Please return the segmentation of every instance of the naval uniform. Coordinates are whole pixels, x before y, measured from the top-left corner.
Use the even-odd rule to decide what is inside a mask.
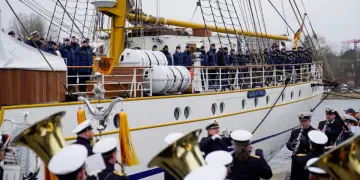
[[[93,148],[90,143],[90,140],[80,137],[77,137],[77,139],[75,143],[73,144],[80,144],[84,146],[87,150],[88,152],[88,156],[92,155],[94,154],[92,148],[93,150]]]
[[[127,180],[127,177],[120,175],[116,170],[115,172],[114,165],[107,162],[105,163],[106,167],[103,171],[98,174],[99,180]]]
[[[233,163],[229,166],[230,168],[230,172],[227,178],[231,180],[256,180],[265,179],[269,179],[273,176],[272,171],[270,167],[264,159],[258,156],[249,156],[249,159],[244,162],[237,160],[233,153]]]
[[[219,138],[215,138],[217,139],[213,140],[211,135],[208,135],[208,137],[202,138],[200,142],[200,148],[205,154],[205,156],[210,153],[214,151],[220,150],[229,151],[228,146],[231,146],[231,138],[225,137]]]
[[[306,154],[310,152],[310,144],[308,134],[308,132],[312,130],[317,130],[311,126],[308,128],[303,130],[302,134],[300,138],[300,143],[298,148],[297,153],[304,154]],[[300,132],[300,128],[292,130],[290,138],[287,143],[286,145],[287,147],[290,151],[294,151],[295,147],[295,140],[297,139]]]
[[[293,163],[294,170],[292,167],[291,176],[291,180],[304,180],[308,179],[309,174],[308,170],[305,170],[306,162],[312,158],[313,158],[321,156],[324,152],[322,151],[311,151],[310,153],[306,155],[302,154],[298,154],[296,160],[295,158],[295,163]]]
[[[328,124],[326,128],[325,133],[328,138],[328,143],[327,141],[326,146],[330,146],[335,145],[335,143],[343,129],[343,127],[342,123],[338,120],[334,119],[335,120],[331,120],[329,124]],[[323,121],[320,121],[318,127],[319,130],[322,130],[324,126],[325,125],[327,120]]]

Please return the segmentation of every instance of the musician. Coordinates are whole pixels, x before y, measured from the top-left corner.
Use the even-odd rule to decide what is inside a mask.
[[[353,134],[356,134],[354,135],[360,134],[360,127],[356,124],[358,124],[358,120],[354,117],[350,115],[346,114],[344,114],[344,121],[345,123],[349,128]],[[349,132],[345,132],[343,138],[342,136],[343,140],[344,141],[351,136]]]
[[[191,172],[183,179],[185,180],[224,180],[226,177],[226,168],[222,165],[217,165],[211,164],[213,165],[206,165],[202,166]]]
[[[330,180],[332,179],[330,175],[327,172],[320,168],[316,167],[309,167],[310,165],[319,159],[320,158],[313,158],[309,160],[308,160],[306,164],[306,165],[308,168],[309,174],[309,178],[307,179],[312,180]]]
[[[294,155],[298,153],[302,154],[306,154],[309,153],[310,149],[309,139],[308,134],[309,131],[314,130],[316,129],[311,126],[311,114],[309,113],[303,112],[305,113],[299,113],[298,116],[300,124],[301,127],[297,129],[292,130],[290,138],[287,144],[286,144],[288,149],[291,151],[296,151]],[[295,149],[298,142],[299,144],[297,149]],[[302,128],[302,133],[301,131]]]
[[[354,109],[353,108],[349,108],[346,110],[344,110],[345,114],[355,117],[356,113]]]
[[[86,120],[77,126],[73,131],[74,134],[77,134],[77,139],[75,143],[73,144],[80,144],[86,147],[88,151],[88,155],[90,156],[90,155],[94,154],[93,151],[93,147],[90,142],[93,139],[94,135],[93,131],[91,130],[94,128],[92,128],[90,120]]]
[[[246,180],[251,180],[269,179],[273,176],[272,171],[270,167],[265,160],[261,148],[255,151],[256,156],[250,155],[252,147],[250,145],[250,141],[252,137],[251,133],[245,130],[237,130],[232,132],[230,136],[234,141],[234,153],[232,154],[233,158],[233,162],[229,166],[229,171],[228,179],[239,180],[237,179]]]
[[[325,145],[328,141],[328,137],[322,131],[318,130],[313,130],[309,132],[308,131],[308,135],[310,140],[310,148],[311,150],[307,155],[303,154],[297,154],[294,162],[292,168],[291,180],[301,180],[308,179],[309,174],[307,170],[305,170],[305,167],[308,160],[312,158],[321,156],[324,153],[325,149]]]
[[[183,136],[183,134],[181,133],[172,133],[168,135],[167,135],[164,140],[169,146],[171,144]],[[164,170],[164,179],[167,180],[176,180],[171,174]]]
[[[94,145],[94,150],[93,148],[94,153],[101,153],[105,162],[106,167],[103,171],[98,174],[99,180],[127,180],[127,177],[118,173],[115,169],[114,167],[117,161],[116,153],[117,149],[116,147],[117,145],[117,141],[114,137],[110,137],[101,140]]]
[[[340,120],[336,118],[337,111],[335,109],[328,107],[327,106],[326,113],[326,120],[324,121],[320,121],[318,127],[318,129],[322,131],[326,134],[328,138],[328,142],[326,143],[327,149],[329,149],[333,148],[339,136],[343,129],[343,126]]]
[[[228,146],[231,146],[231,138],[224,136],[221,137],[219,134],[219,129],[220,127],[217,121],[215,120],[206,125],[206,129],[208,133],[208,136],[201,139],[200,144],[200,148],[205,154],[205,156],[210,153],[214,151],[221,150],[228,151]]]
[[[50,161],[48,165],[48,167],[49,171],[57,176],[58,180],[83,180],[86,178],[84,166],[85,166],[85,161],[87,157],[87,151],[85,147],[80,145],[74,144],[73,144],[62,149],[53,156]]]

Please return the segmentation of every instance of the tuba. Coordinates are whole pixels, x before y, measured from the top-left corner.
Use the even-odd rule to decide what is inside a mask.
[[[170,174],[176,179],[180,180],[184,179],[186,175],[198,168],[206,164],[199,147],[198,138],[201,132],[201,129],[199,129],[191,132],[181,137],[181,138],[174,142],[164,149],[149,162],[148,165],[149,168],[156,166],[158,166],[162,168]]]
[[[19,145],[25,146],[29,148],[35,152],[43,161],[47,165],[52,157],[59,151],[66,146],[65,141],[61,129],[61,120],[65,113],[66,112],[62,111],[49,116],[31,126],[23,131],[13,139],[12,143]]]

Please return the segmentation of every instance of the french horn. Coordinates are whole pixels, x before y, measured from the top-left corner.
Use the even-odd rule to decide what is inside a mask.
[[[206,164],[199,147],[198,140],[199,136],[201,132],[201,129],[197,129],[183,136],[179,139],[168,146],[155,156],[148,164],[149,168],[153,167],[158,166],[162,168],[170,174],[176,179],[180,180],[184,179],[186,175],[198,168]]]

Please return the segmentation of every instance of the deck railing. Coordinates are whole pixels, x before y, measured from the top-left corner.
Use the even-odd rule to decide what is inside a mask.
[[[187,66],[188,69],[193,72],[192,79],[192,89],[191,93],[218,91],[226,91],[264,87],[284,85],[286,78],[292,84],[312,81],[317,80],[321,80],[323,72],[321,67],[321,63],[305,63],[303,64],[292,64],[270,65],[258,65],[236,66]],[[115,96],[126,93],[128,97],[134,97],[153,96],[151,73],[148,73],[149,78],[144,79],[143,76],[146,69],[150,69],[152,67],[135,66],[133,67],[116,67],[121,70],[116,73],[109,75],[102,75],[102,82],[105,86],[106,92],[114,95]],[[80,93],[92,94],[91,90],[84,92],[80,92],[76,87],[83,85],[88,86],[87,90],[95,84],[94,75],[72,75],[67,77],[77,78],[82,77],[87,77],[91,80],[84,84],[67,84],[67,87],[74,90],[73,94],[82,94]],[[70,66],[67,68],[94,68],[89,66]],[[132,73],[122,73],[122,69],[131,69]],[[183,93],[190,93],[190,91],[182,92]]]

